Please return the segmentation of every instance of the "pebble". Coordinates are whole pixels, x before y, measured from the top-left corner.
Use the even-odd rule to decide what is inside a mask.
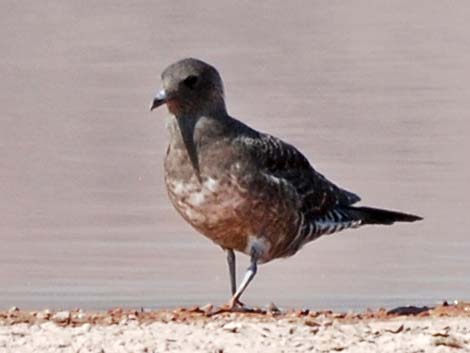
[[[36,314],[36,316],[37,318],[41,320],[46,320],[50,318],[52,314],[50,310],[48,309],[40,311]]]
[[[201,307],[200,306],[200,310],[201,310],[207,315],[211,313],[213,309],[213,305],[209,303],[205,305]]]
[[[56,313],[55,313],[52,317],[53,320],[61,322],[65,321],[69,319],[70,319],[71,315],[69,311],[60,311]]]
[[[281,310],[272,302],[268,305],[267,310],[268,312],[273,314],[277,314],[281,313]]]
[[[234,322],[230,322],[224,325],[223,325],[222,329],[229,332],[235,333],[240,331],[240,329],[244,326],[240,323]]]

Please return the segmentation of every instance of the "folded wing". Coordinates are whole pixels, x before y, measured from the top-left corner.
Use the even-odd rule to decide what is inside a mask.
[[[261,171],[273,177],[278,178],[292,186],[297,192],[301,206],[300,210],[308,220],[323,216],[338,206],[349,206],[359,201],[360,197],[353,193],[343,189],[328,180],[314,169],[304,155],[293,146],[275,137],[265,134],[260,134],[255,137],[241,137],[241,141],[252,155]]]

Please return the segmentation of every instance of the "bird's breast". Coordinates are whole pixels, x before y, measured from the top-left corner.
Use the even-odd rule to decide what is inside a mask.
[[[251,227],[247,217],[250,207],[244,194],[233,182],[229,175],[223,178],[212,176],[208,177],[202,176],[200,181],[195,175],[188,180],[178,179],[166,178],[166,184],[170,200],[176,209],[186,221],[199,231],[223,247],[236,249],[242,251],[246,249],[247,238]]]

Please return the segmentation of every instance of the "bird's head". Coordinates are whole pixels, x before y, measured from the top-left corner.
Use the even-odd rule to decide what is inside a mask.
[[[187,58],[170,65],[163,72],[161,78],[163,87],[154,98],[151,105],[150,111],[166,103],[169,111],[177,117],[211,114],[225,113],[225,108],[223,84],[221,77],[215,68],[199,59]]]

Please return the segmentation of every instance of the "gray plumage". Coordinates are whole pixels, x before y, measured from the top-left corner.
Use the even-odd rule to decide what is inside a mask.
[[[355,194],[337,186],[315,170],[304,156],[293,146],[273,136],[259,132],[229,116],[226,110],[221,77],[213,67],[197,59],[184,59],[168,67],[162,74],[163,89],[153,101],[152,110],[165,102],[171,114],[168,124],[170,135],[170,142],[165,160],[165,181],[171,202],[184,219],[200,232],[229,252],[229,265],[234,264],[233,249],[251,255],[252,265],[245,278],[237,293],[233,289],[234,278],[231,270],[232,294],[231,308],[238,302],[238,298],[256,272],[256,264],[295,254],[303,245],[323,235],[367,224],[391,224],[396,221],[417,221],[420,217],[387,210],[352,206],[361,199]]]

